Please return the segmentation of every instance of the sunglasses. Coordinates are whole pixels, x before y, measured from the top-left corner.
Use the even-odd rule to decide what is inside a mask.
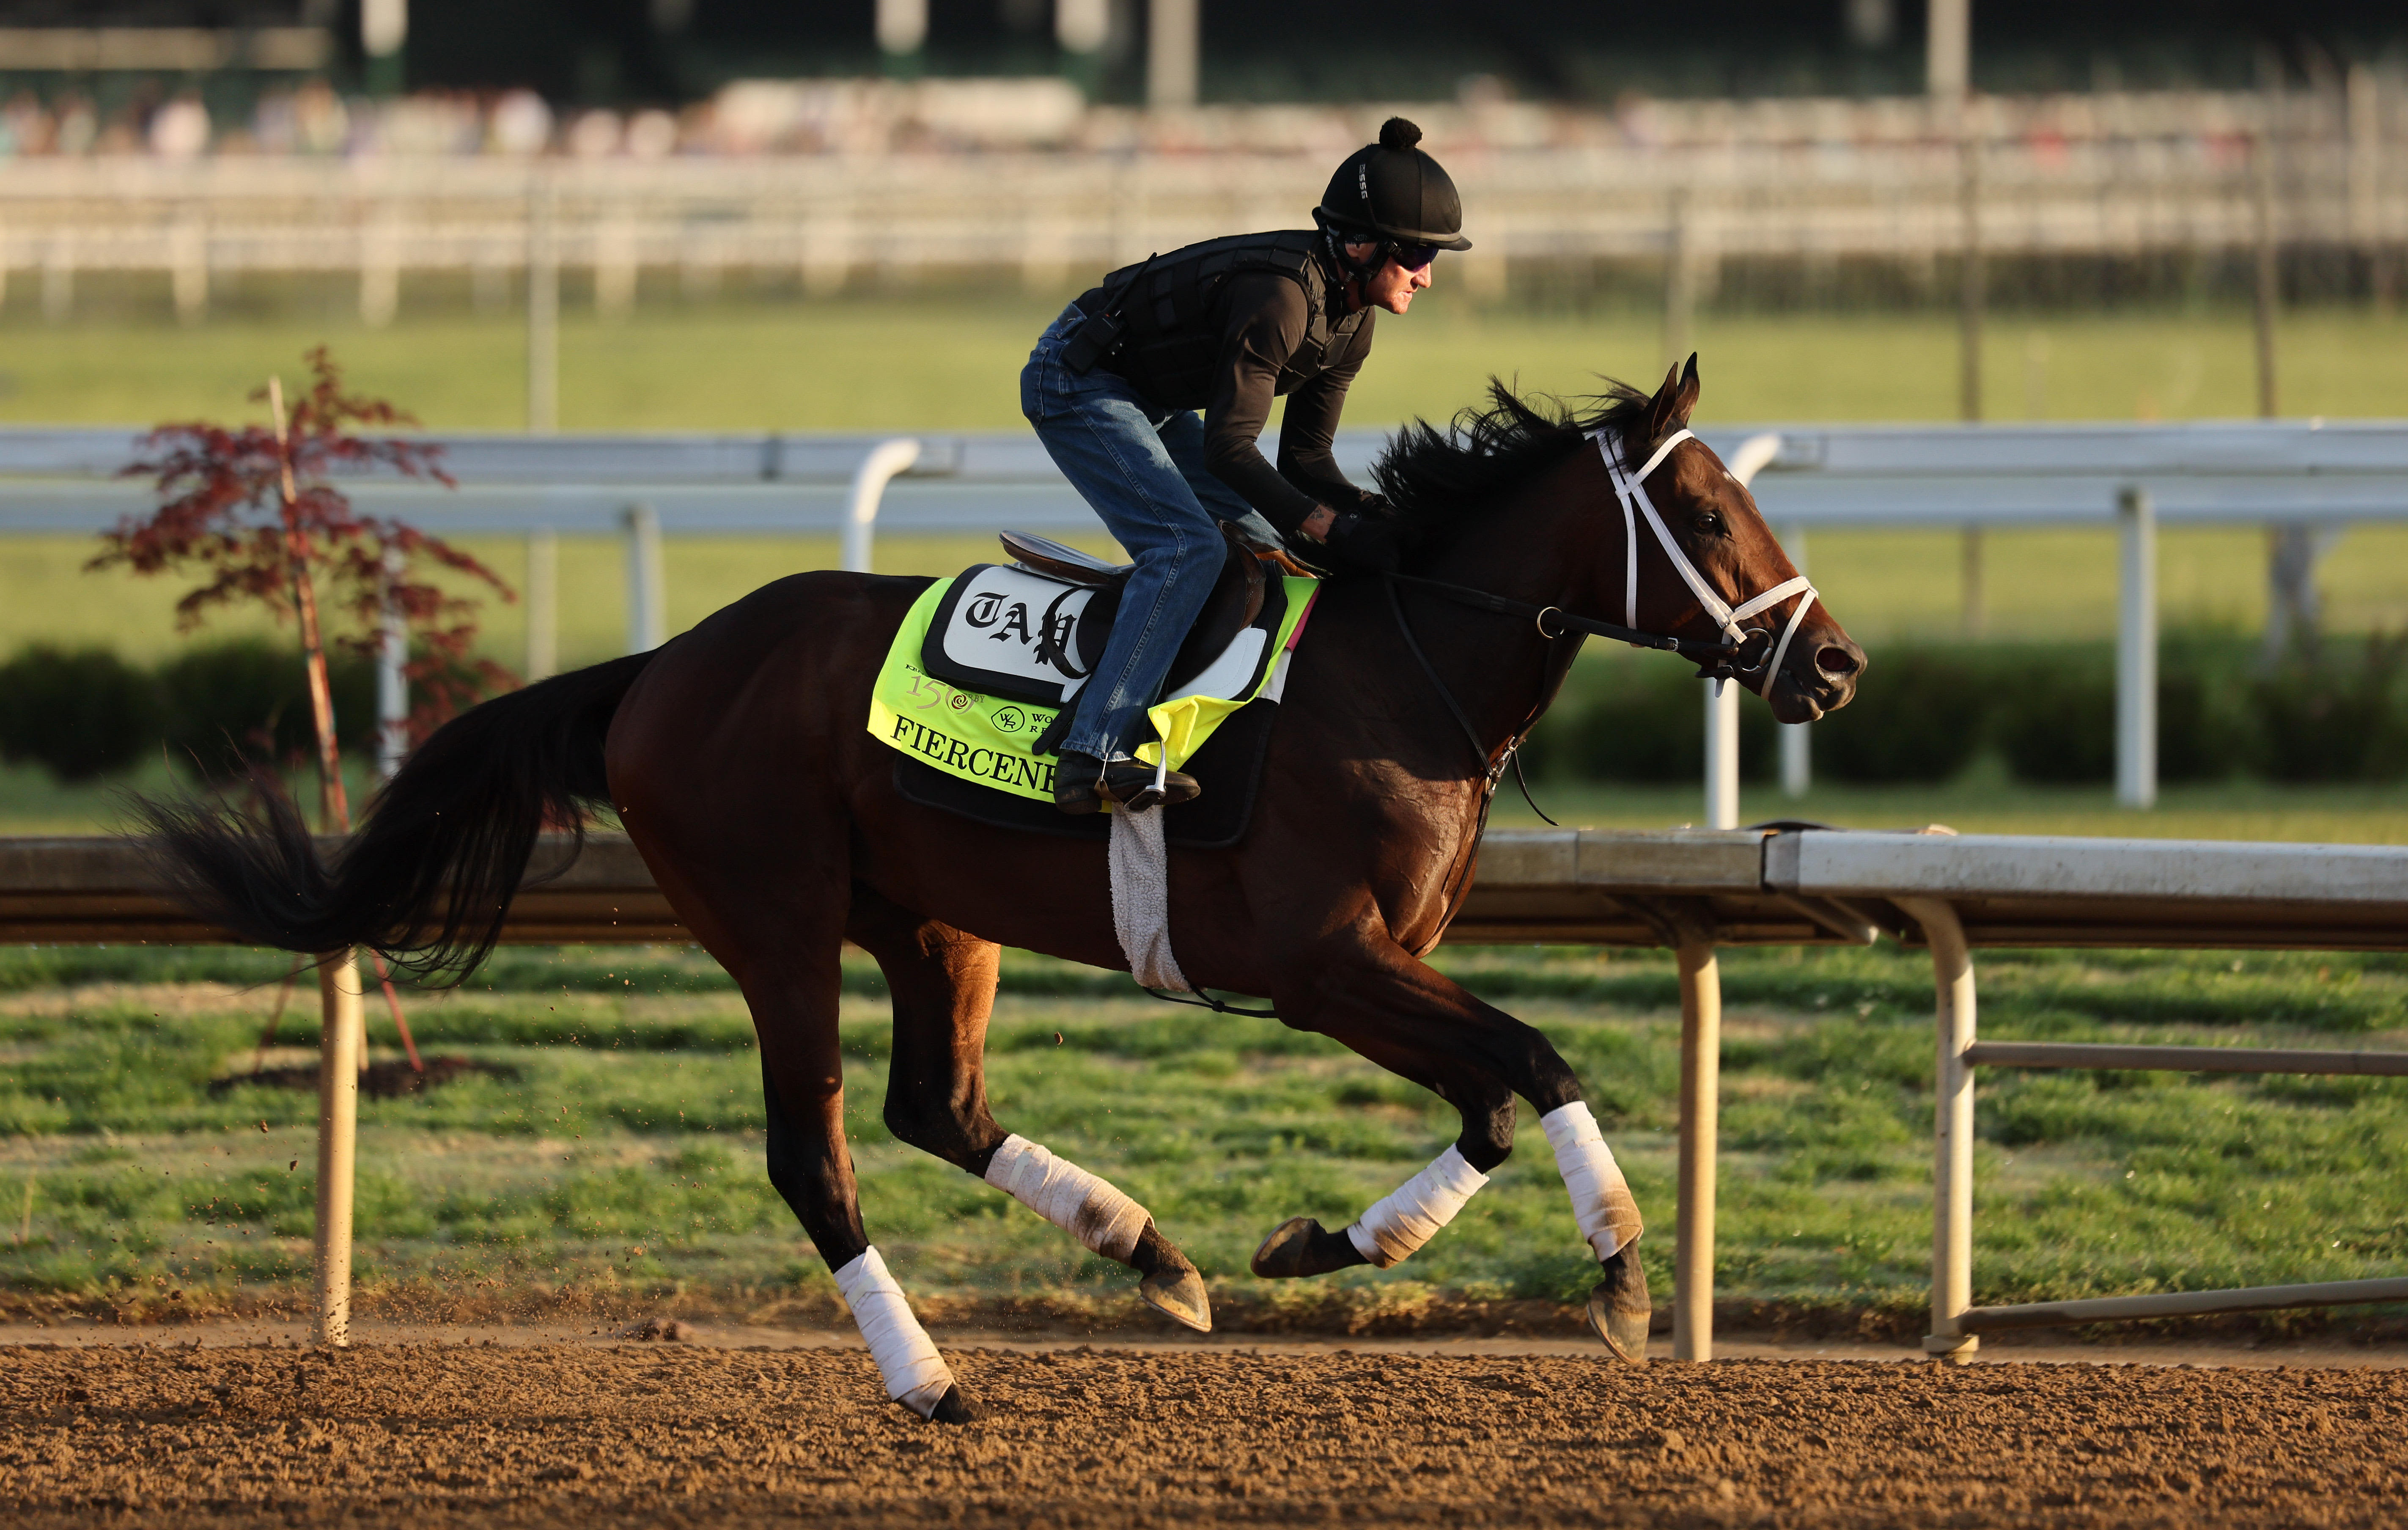
[[[1417,272],[1427,268],[1441,251],[1439,246],[1425,244],[1398,244],[1391,246],[1391,258],[1401,268],[1410,272]]]

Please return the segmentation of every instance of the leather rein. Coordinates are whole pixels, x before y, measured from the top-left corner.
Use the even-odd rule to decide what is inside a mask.
[[[1621,507],[1626,527],[1626,624],[1601,622],[1462,585],[1390,571],[1383,577],[1390,606],[1406,644],[1485,767],[1483,815],[1509,763],[1527,800],[1530,793],[1519,767],[1519,751],[1540,715],[1535,708],[1494,756],[1416,639],[1396,588],[1406,585],[1472,608],[1531,621],[1541,637],[1553,641],[1571,635],[1595,636],[1642,649],[1677,653],[1698,665],[1698,678],[1721,682],[1762,675],[1751,688],[1767,696],[1789,645],[1819,593],[1804,576],[1796,577],[1735,607],[1724,600],[1679,546],[1644,490],[1643,481],[1692,433],[1684,428],[1668,437],[1635,472],[1627,470],[1607,432],[1593,432]],[[1637,521],[1641,513],[1698,603],[1724,628],[1720,639],[1713,643],[1647,631],[1635,626],[1639,556]],[[1743,626],[1746,620],[1799,594],[1802,596],[1776,640],[1768,628]],[[1759,637],[1765,641],[1755,664],[1740,662]],[[1555,822],[1531,800],[1532,809],[1551,823]]]

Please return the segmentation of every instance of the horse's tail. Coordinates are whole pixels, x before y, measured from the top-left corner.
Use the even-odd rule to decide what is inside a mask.
[[[487,701],[445,724],[417,749],[370,806],[364,825],[332,867],[322,863],[302,818],[280,789],[262,792],[252,813],[219,802],[136,800],[172,895],[186,908],[246,942],[316,954],[367,945],[416,976],[460,981],[481,964],[497,939],[539,833],[549,826],[569,830],[580,847],[591,806],[610,801],[602,750],[611,717],[652,655],[637,654],[557,677]]]

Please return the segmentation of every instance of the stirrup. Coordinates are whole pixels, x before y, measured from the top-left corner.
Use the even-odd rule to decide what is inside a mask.
[[[1149,765],[1139,760],[1125,757],[1107,763],[1096,789],[1098,794],[1128,811],[1143,811],[1157,806],[1184,804],[1200,794],[1200,784],[1188,774]]]

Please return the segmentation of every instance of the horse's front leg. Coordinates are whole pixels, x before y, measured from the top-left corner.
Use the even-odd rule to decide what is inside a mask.
[[[1587,1303],[1589,1323],[1621,1359],[1641,1363],[1652,1308],[1636,1247],[1644,1228],[1635,1200],[1585,1102],[1576,1076],[1541,1033],[1483,1002],[1388,939],[1343,937],[1335,951],[1321,947],[1287,969],[1309,974],[1278,996],[1282,1017],[1291,1025],[1328,1036],[1382,1066],[1428,1087],[1458,1108],[1463,1134],[1440,1158],[1340,1233],[1330,1233],[1310,1219],[1293,1219],[1272,1234],[1254,1257],[1254,1274],[1268,1277],[1306,1276],[1364,1263],[1389,1268],[1424,1246],[1452,1219],[1511,1153],[1515,1094],[1537,1108],[1571,1200],[1576,1224],[1600,1262],[1601,1279]]]

